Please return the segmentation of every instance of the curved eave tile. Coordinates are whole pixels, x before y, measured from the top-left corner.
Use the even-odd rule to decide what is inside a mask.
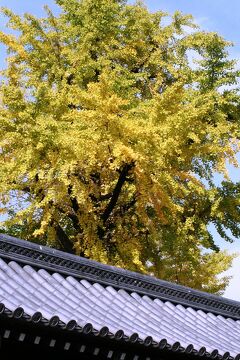
[[[151,298],[145,295],[140,295],[136,292],[130,293],[122,289],[118,290],[111,286],[105,287],[98,283],[93,284],[86,280],[80,280],[71,276],[65,277],[58,273],[51,274],[44,269],[36,270],[29,265],[21,266],[14,260],[8,263],[0,259],[0,313],[19,319],[20,318],[36,323],[43,322],[52,327],[56,326],[66,330],[87,333],[118,340],[136,343],[164,351],[170,351],[222,359],[238,359],[240,351],[240,321],[238,321],[187,307],[158,299]]]

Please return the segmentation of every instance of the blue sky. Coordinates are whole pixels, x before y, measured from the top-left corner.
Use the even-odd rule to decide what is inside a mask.
[[[240,40],[239,36],[240,30],[240,23],[239,19],[240,7],[240,0],[159,0],[146,0],[145,3],[151,11],[161,10],[166,11],[171,13],[177,10],[192,14],[201,28],[210,31],[215,31],[219,33],[226,39],[234,42],[234,47],[230,49],[230,56],[240,60]],[[32,1],[26,0],[0,0],[0,6],[4,6],[10,8],[18,13],[28,12],[40,16],[43,14],[43,8],[44,4],[49,5],[52,9],[56,10],[58,9],[53,0],[36,0]],[[233,278],[225,294],[224,295],[233,299],[240,300],[240,258],[237,258],[234,262],[233,266],[229,273]],[[220,239],[218,235],[214,233],[216,242],[221,245],[221,248],[225,248],[232,252],[238,251],[240,254],[240,239],[236,240],[234,244],[227,244]],[[229,166],[229,171],[231,176],[234,181],[240,181],[240,170]],[[0,44],[0,68],[3,68],[5,53],[4,48]],[[0,30],[5,30],[5,19],[0,16]],[[219,181],[219,176],[215,179]]]

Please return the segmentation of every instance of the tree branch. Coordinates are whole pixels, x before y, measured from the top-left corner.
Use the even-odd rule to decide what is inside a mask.
[[[83,231],[80,225],[80,223],[77,215],[72,211],[67,211],[66,209],[66,211],[58,205],[56,207],[59,212],[65,215],[71,220],[72,220],[72,223],[75,230],[79,232],[77,233],[82,233]]]
[[[73,245],[71,241],[65,232],[62,228],[56,221],[57,220],[51,220],[53,221],[49,224],[55,229],[56,233],[57,240],[60,245],[62,250],[73,254],[74,253],[73,249]],[[79,227],[80,230],[80,226],[79,221],[76,215],[71,213],[71,217],[69,216],[73,222],[73,226]],[[41,195],[41,200],[43,200],[45,196],[42,188],[40,188],[37,193],[38,194],[34,194],[37,196]],[[79,209],[78,203],[74,201],[76,200],[71,198],[73,208],[78,209]],[[27,186],[26,186],[20,190],[26,192],[31,193],[31,187]],[[38,173],[37,175],[36,173],[35,178],[36,184],[39,180]],[[54,206],[51,200],[49,203],[50,206]]]
[[[135,164],[132,160],[132,162],[128,164],[124,164],[124,165],[121,170],[120,173],[117,183],[112,193],[112,196],[102,215],[102,219],[104,223],[107,221],[113,210],[117,202],[123,186],[131,169],[134,167]]]
[[[72,197],[72,191],[73,187],[74,186],[70,185],[68,187],[68,194],[70,198],[72,206],[73,209],[76,214],[79,210],[79,205],[77,201],[76,197]]]
[[[54,221],[52,225],[54,228],[56,232],[57,241],[58,241],[60,245],[62,250],[69,253],[74,253],[73,249],[73,245],[71,241],[65,232],[59,224],[55,221]]]

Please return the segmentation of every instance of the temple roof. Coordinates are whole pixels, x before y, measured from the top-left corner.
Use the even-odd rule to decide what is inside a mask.
[[[240,358],[240,303],[221,297],[202,292],[147,276],[103,264],[15,238],[0,233],[0,317],[21,319],[26,322],[36,324],[44,321],[45,326],[59,327],[66,332],[92,334],[102,337],[163,351],[223,359]]]

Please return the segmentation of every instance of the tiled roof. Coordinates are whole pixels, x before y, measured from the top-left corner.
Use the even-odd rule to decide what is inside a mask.
[[[104,265],[72,255],[0,234],[0,313],[11,317],[22,318],[28,321],[36,322],[44,321],[51,325],[59,326],[68,331],[76,331],[94,332],[103,336],[118,339],[163,350],[222,359],[240,358],[240,303],[156,279],[109,266]]]

